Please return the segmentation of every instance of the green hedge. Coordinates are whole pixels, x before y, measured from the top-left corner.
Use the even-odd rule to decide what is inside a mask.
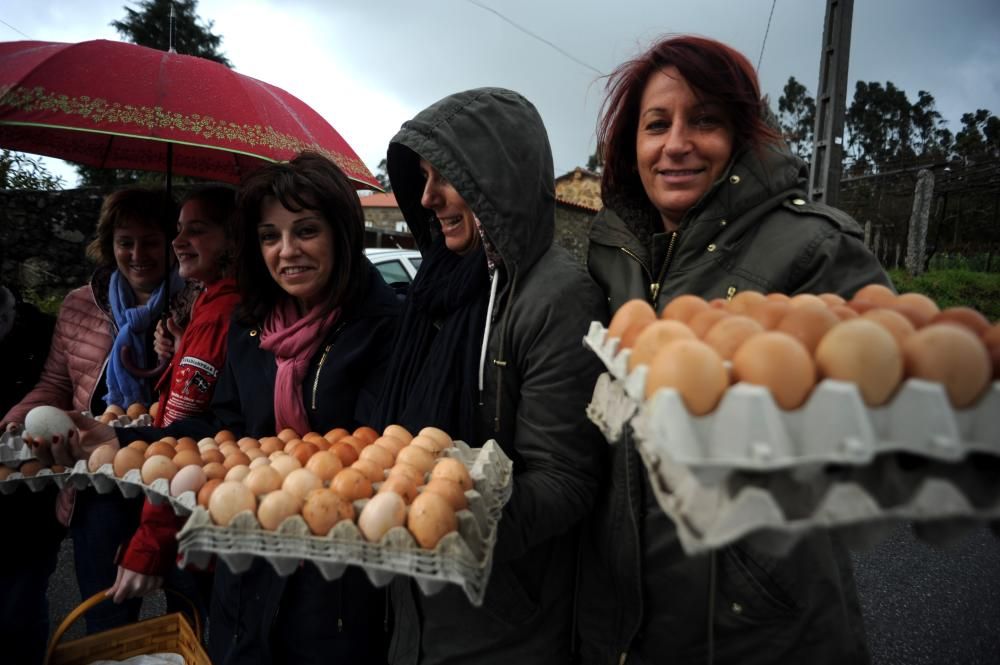
[[[963,270],[938,270],[928,272],[916,278],[912,278],[903,270],[892,270],[890,275],[899,293],[914,291],[925,294],[933,299],[942,308],[961,305],[973,307],[995,322],[1000,320],[1000,273],[988,273]]]

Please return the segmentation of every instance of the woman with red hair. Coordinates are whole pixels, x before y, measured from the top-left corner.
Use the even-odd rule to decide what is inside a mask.
[[[612,73],[597,134],[603,159],[602,192],[604,207],[592,225],[588,262],[590,271],[607,296],[613,312],[628,299],[643,298],[660,311],[676,295],[692,294],[707,298],[731,298],[742,290],[791,294],[833,292],[849,297],[864,284],[890,282],[873,255],[864,247],[862,229],[844,212],[806,200],[806,165],[792,156],[766,120],[756,75],[748,60],[730,47],[710,39],[682,36],[665,39]],[[857,663],[870,661],[847,549],[824,532],[804,538],[785,558],[772,558],[743,542],[703,556],[687,557],[681,549],[674,526],[658,506],[629,435],[614,447],[611,484],[597,509],[583,549],[579,618],[582,654],[585,663]]]

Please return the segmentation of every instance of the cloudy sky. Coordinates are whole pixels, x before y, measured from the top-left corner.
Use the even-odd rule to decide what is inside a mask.
[[[773,0],[774,15],[764,44],[772,0],[619,0],[613,3],[588,0],[295,0],[199,0],[198,11],[223,38],[223,50],[238,71],[282,87],[310,104],[335,126],[374,172],[398,126],[425,106],[452,92],[488,84],[520,91],[538,106],[551,137],[557,174],[584,164],[594,148],[594,129],[602,97],[605,74],[665,33],[695,33],[728,42],[758,63],[763,88],[775,105],[788,76],[795,76],[815,96],[825,4],[824,0]],[[1000,3],[996,0],[856,0],[849,81],[892,81],[914,100],[919,89],[932,92],[942,115],[956,127],[961,114],[982,107],[1000,115]],[[0,40],[78,41],[97,38],[119,39],[109,22],[123,17],[125,0],[32,0],[4,3],[0,11]],[[58,172],[73,183],[72,170]]]

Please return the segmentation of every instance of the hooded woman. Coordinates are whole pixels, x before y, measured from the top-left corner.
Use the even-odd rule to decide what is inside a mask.
[[[424,257],[410,292],[381,408],[381,424],[398,423],[413,431],[433,425],[474,446],[494,438],[514,463],[513,490],[500,522],[491,575],[482,607],[473,607],[457,587],[450,586],[431,596],[423,596],[411,581],[396,581],[393,588],[396,623],[389,659],[394,663],[569,663],[577,525],[589,511],[601,480],[603,443],[584,412],[600,367],[593,356],[582,351],[580,341],[592,320],[606,318],[606,306],[597,287],[563,249],[553,245],[555,199],[551,153],[544,125],[536,109],[517,92],[486,87],[452,95],[432,105],[403,126],[388,148],[388,170],[398,203]]]
[[[692,294],[707,298],[730,298],[744,290],[789,294],[835,292],[848,297],[866,283],[889,281],[873,255],[864,246],[859,225],[844,212],[806,200],[804,163],[792,156],[765,121],[756,75],[746,58],[726,45],[708,39],[684,36],[664,40],[612,73],[597,137],[605,162],[602,178],[603,208],[591,229],[588,266],[615,309],[631,298],[645,299],[659,311],[676,295]],[[584,547],[579,630],[585,663],[779,663],[843,664],[869,661],[850,559],[845,548],[824,532],[804,539],[784,558],[773,558],[742,542],[705,556],[685,557],[674,526],[658,506],[632,441],[628,438],[613,447],[612,482],[600,501]]]

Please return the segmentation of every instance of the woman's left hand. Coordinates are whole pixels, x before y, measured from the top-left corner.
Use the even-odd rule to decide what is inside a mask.
[[[159,576],[147,575],[119,566],[116,580],[113,586],[107,590],[106,595],[112,599],[114,603],[118,604],[132,598],[143,597],[161,588],[163,583],[163,578]]]
[[[44,464],[51,466],[53,463],[71,467],[79,460],[86,460],[97,447],[104,444],[120,445],[114,428],[104,424],[97,420],[72,411],[66,411],[75,426],[66,437],[59,435],[53,435],[50,442],[25,434],[25,442],[31,446],[36,457]]]

